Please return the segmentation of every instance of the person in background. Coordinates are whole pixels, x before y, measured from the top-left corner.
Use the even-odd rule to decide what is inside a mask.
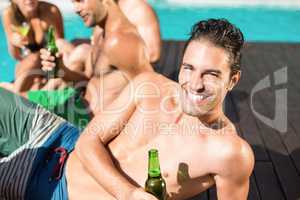
[[[161,52],[161,40],[159,22],[154,10],[152,8],[146,1],[142,0],[115,0],[124,14],[129,20],[137,29],[145,43],[150,60],[151,63],[157,62],[159,60]],[[66,54],[64,57],[65,63],[66,65],[77,66],[78,69],[85,71],[85,62],[88,56],[88,52],[90,52],[95,40],[99,34],[99,29],[95,28],[92,35],[90,40],[90,44],[85,43],[77,46],[76,47],[70,43],[64,43],[64,41],[60,42],[59,44],[65,47]],[[87,71],[86,75],[92,75]]]
[[[101,45],[102,37],[105,32],[103,25],[101,26],[95,26],[91,37],[90,44],[85,43],[74,47],[71,43],[59,42],[65,49],[63,57],[64,63],[67,67],[78,72],[82,72],[87,77],[91,79],[88,84],[84,99],[88,102],[92,115],[98,112],[119,93],[125,83],[124,80],[120,82],[120,78],[117,79],[112,86],[106,86],[111,85],[112,75],[116,76],[116,73],[110,73],[114,71],[109,65],[110,64],[104,62],[91,66],[90,58],[101,55]],[[145,0],[117,0],[115,1],[124,15],[136,28],[138,33],[143,40],[147,54],[151,63],[157,62],[160,57],[161,51],[161,42],[159,22],[155,13],[151,6]],[[60,80],[50,86],[51,87],[61,87],[61,85],[65,85]],[[103,61],[106,59],[98,59]]]
[[[126,16],[119,5],[122,1],[110,0],[87,0],[81,1],[73,0],[74,6],[76,12],[83,20],[86,26],[94,28],[94,33],[91,41],[91,45],[86,45],[76,48],[75,51],[82,47],[82,50],[77,52],[77,55],[86,56],[80,58],[80,62],[68,62],[68,57],[66,53],[62,53],[63,65],[59,66],[64,71],[71,69],[77,72],[82,70],[82,77],[87,79],[91,78],[87,84],[85,99],[88,103],[89,107],[93,114],[97,113],[119,95],[121,91],[132,78],[142,72],[149,71],[153,71],[150,61],[150,57],[147,45],[144,41],[139,31],[144,28],[135,26]],[[49,52],[41,50],[41,54],[43,69],[50,70],[55,67],[54,56],[50,57]],[[140,9],[150,13],[151,9],[148,4],[142,4],[147,8],[142,8],[138,2],[135,9]],[[70,72],[66,72],[62,78],[65,82],[72,80]],[[158,42],[156,46],[160,46],[159,30],[157,30]],[[153,11],[150,19],[156,19]],[[158,29],[157,21],[153,22]],[[150,32],[144,31],[146,33],[150,35]],[[81,84],[86,80],[82,79]],[[60,83],[56,85],[60,88]],[[84,50],[84,46],[88,47]],[[74,68],[74,64],[78,66]],[[77,58],[73,59],[78,61]]]
[[[8,49],[12,57],[18,61],[16,68],[14,85],[5,84],[12,90],[18,93],[26,91],[30,89],[38,89],[43,81],[42,71],[40,71],[41,67],[39,56],[39,50],[45,46],[46,34],[49,27],[53,26],[55,30],[55,37],[58,39],[64,37],[63,21],[62,16],[58,8],[54,4],[36,0],[10,0],[10,5],[4,10],[2,18],[7,40]]]

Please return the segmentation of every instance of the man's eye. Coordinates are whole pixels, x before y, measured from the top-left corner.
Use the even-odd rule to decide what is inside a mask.
[[[207,75],[211,75],[215,77],[219,77],[219,74],[213,72],[209,72],[208,74],[207,72]]]
[[[183,68],[187,70],[192,70],[194,68],[191,66],[187,66],[185,64]]]

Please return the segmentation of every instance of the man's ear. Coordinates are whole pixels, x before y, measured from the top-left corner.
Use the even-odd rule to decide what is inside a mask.
[[[238,82],[240,79],[241,75],[241,71],[239,70],[234,72],[233,73],[230,79],[230,81],[228,86],[228,90],[231,91]]]

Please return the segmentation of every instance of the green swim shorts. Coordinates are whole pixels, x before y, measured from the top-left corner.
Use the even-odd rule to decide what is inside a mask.
[[[13,151],[27,142],[30,136],[30,132],[32,128],[33,122],[36,115],[36,111],[38,107],[36,104],[29,102],[29,101],[2,88],[0,88],[0,157],[10,155]]]
[[[84,129],[90,120],[90,116],[86,107],[79,92],[73,88],[69,87],[64,89],[58,90],[49,91],[45,90],[28,91],[27,96],[30,101],[38,104],[50,111],[65,119],[70,122],[76,126],[80,129]]]

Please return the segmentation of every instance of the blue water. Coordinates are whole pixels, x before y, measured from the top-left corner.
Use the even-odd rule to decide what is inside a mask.
[[[2,24],[0,22],[0,39],[1,37],[0,44],[0,81],[7,82],[14,80],[14,70],[16,62],[9,54],[7,48],[6,40],[5,39],[5,35]],[[83,23],[80,17],[74,14],[75,15],[71,14],[73,15],[64,16],[64,22],[65,38],[70,41],[71,40],[77,38],[89,38],[91,34],[91,29],[86,28]]]
[[[285,9],[257,8],[198,8],[184,7],[186,8],[175,7],[171,8],[167,6],[157,6],[153,5],[159,17],[161,28],[163,38],[173,39],[178,40],[187,39],[191,26],[199,20],[211,18],[225,18],[239,27],[243,31],[246,41],[271,42],[300,42],[300,25],[299,21],[300,17],[300,10]]]
[[[300,17],[300,10],[286,9],[253,7],[249,8],[208,8],[186,7],[178,7],[170,6],[164,3],[157,3],[152,3],[156,11],[160,21],[162,35],[163,39],[183,40],[187,38],[192,25],[199,20],[210,18],[226,18],[241,29],[247,41],[268,42],[300,42],[300,25],[299,21]],[[8,55],[3,29],[1,24],[0,31],[0,38],[3,38],[0,42],[0,81],[10,81],[14,79],[14,69],[15,61]],[[91,30],[86,28],[79,17],[75,15],[64,16],[65,22],[65,35],[68,40],[76,38],[89,37],[91,33]]]

